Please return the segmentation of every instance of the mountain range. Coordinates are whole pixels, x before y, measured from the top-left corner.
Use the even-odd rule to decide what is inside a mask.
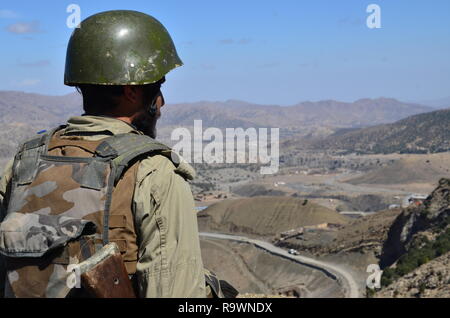
[[[383,98],[376,99],[361,99],[351,103],[330,100],[315,102],[304,102],[291,106],[286,107],[275,105],[260,105],[234,100],[223,102],[212,102],[204,101],[195,103],[169,104],[164,107],[159,126],[163,141],[166,141],[173,127],[192,127],[195,120],[202,119],[203,127],[234,128],[265,127],[269,128],[274,127],[280,128],[281,136],[329,135],[341,128],[356,128],[385,123],[391,123],[411,115],[431,111],[432,108],[417,104],[401,102],[395,99]],[[0,133],[0,158],[7,158],[12,156],[19,142],[33,135],[37,132],[63,123],[71,116],[82,113],[82,99],[78,92],[62,96],[49,96],[13,91],[0,91],[0,122],[2,129]]]
[[[329,100],[314,102],[304,102],[291,106],[286,107],[275,105],[259,105],[236,100],[231,100],[224,102],[213,102],[205,101],[193,103],[169,104],[163,108],[163,115],[160,122],[160,126],[192,126],[194,120],[202,119],[204,126],[212,126],[220,128],[235,127],[265,127],[298,128],[299,125],[314,126],[318,125],[336,127],[360,127],[393,122],[411,115],[431,111],[431,107],[410,103],[404,103],[394,99],[384,98],[376,99],[361,99],[351,103]],[[80,95],[76,93],[60,96],[49,96],[12,91],[0,91],[0,123],[29,123],[46,125],[63,122],[70,116],[81,113],[82,100]]]
[[[233,127],[273,127],[297,129],[304,127],[318,126],[339,127],[364,127],[377,124],[394,122],[408,116],[433,110],[429,107],[417,104],[405,103],[390,98],[380,98],[376,99],[361,99],[351,103],[328,100],[316,102],[303,102],[292,106],[262,105],[253,104],[241,101],[231,100],[224,102],[203,102],[168,105],[164,110],[160,125],[175,125],[192,126],[194,119],[202,119],[204,126],[211,126],[220,128]]]

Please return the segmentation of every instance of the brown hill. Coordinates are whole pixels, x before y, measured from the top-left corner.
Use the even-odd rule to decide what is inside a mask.
[[[199,214],[199,226],[201,231],[207,231],[227,233],[240,233],[261,236],[272,236],[285,231],[311,225],[316,225],[324,223],[343,224],[347,223],[347,218],[329,209],[316,204],[305,201],[306,200],[290,197],[255,197],[233,200],[226,200],[211,206]]]
[[[48,129],[63,123],[68,117],[82,113],[82,104],[81,97],[77,94],[71,94],[63,96],[48,96],[12,91],[0,91],[0,124],[2,128],[0,132],[0,170],[2,172],[5,162],[13,156],[19,143],[36,134],[38,131]]]
[[[381,125],[349,132],[335,134],[312,144],[312,148],[343,150],[351,152],[366,153],[432,153],[450,151],[450,108],[412,116],[404,119],[392,124]]]
[[[354,185],[361,184],[398,184],[421,183],[436,183],[443,177],[450,177],[450,153],[439,153],[441,154],[421,155],[412,155],[401,159],[388,166],[380,168],[365,174],[359,177],[353,178],[345,181]]]
[[[80,95],[76,93],[60,96],[50,96],[12,91],[0,91],[0,123],[15,123],[36,124],[40,127],[31,127],[35,129],[45,129],[48,124],[57,124],[65,121],[68,117],[82,112],[82,100]]]

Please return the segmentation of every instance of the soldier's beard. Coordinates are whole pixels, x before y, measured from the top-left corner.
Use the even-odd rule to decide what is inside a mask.
[[[161,116],[160,106],[159,108],[157,105],[164,105],[164,99],[162,94],[160,90],[160,83],[156,86],[152,85],[148,86],[144,89],[142,104],[143,107],[141,111],[132,122],[137,129],[141,131],[145,134],[155,139],[157,135],[157,131],[156,127],[157,121]],[[150,111],[155,108],[154,112]]]
[[[146,135],[151,137],[155,139],[157,135],[157,130],[156,126],[157,122],[161,115],[161,114],[160,110],[158,110],[155,116],[150,115],[147,111],[144,111],[139,114],[132,122],[132,123],[135,127]]]

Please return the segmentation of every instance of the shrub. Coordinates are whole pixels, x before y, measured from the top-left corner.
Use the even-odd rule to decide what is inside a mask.
[[[435,241],[431,242],[422,238],[421,239],[424,244],[421,248],[416,244],[410,248],[408,252],[400,257],[395,268],[388,268],[383,271],[381,282],[383,286],[387,286],[397,279],[409,273],[418,267],[434,259],[435,258],[445,254],[450,251],[450,229],[448,229],[438,236]]]

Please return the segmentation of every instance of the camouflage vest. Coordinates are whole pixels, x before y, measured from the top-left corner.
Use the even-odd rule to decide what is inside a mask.
[[[76,264],[85,260],[107,243],[116,241],[121,251],[129,275],[135,274],[138,255],[138,248],[134,223],[132,201],[138,163],[141,158],[155,153],[170,153],[170,148],[149,137],[130,133],[112,136],[99,141],[80,140],[80,137],[60,138],[58,130],[45,134],[25,143],[15,157],[11,189],[7,214],[0,226],[0,253],[4,255],[7,263],[7,276],[5,290],[5,297],[66,297],[73,289],[69,282],[71,274],[69,264]]]

